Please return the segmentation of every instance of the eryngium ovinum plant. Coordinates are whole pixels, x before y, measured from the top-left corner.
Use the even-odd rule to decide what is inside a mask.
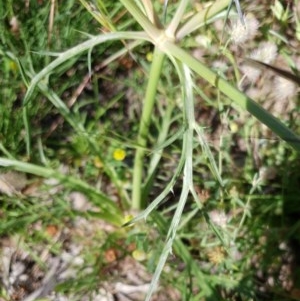
[[[227,9],[230,4],[231,0],[218,0],[202,7],[197,11],[192,9],[188,11],[190,0],[182,0],[178,2],[172,16],[159,16],[156,12],[152,1],[148,0],[135,1],[129,0],[119,0],[129,13],[140,26],[140,31],[118,31],[118,24],[112,24],[104,9],[100,10],[102,5],[98,5],[99,12],[86,1],[81,0],[82,3],[106,29],[104,33],[89,38],[84,42],[62,53],[39,73],[32,76],[24,101],[25,105],[31,101],[34,90],[39,89],[57,107],[66,119],[77,130],[77,126],[70,117],[70,111],[56,94],[48,87],[46,79],[58,66],[84,52],[90,52],[97,45],[116,40],[121,41],[126,46],[106,60],[107,63],[119,57],[128,51],[134,51],[135,47],[149,43],[154,46],[153,56],[143,103],[143,109],[140,121],[133,171],[132,194],[132,209],[142,209],[146,198],[151,186],[151,182],[162,153],[162,149],[178,139],[182,140],[182,147],[181,156],[173,177],[163,191],[144,211],[130,222],[133,223],[140,219],[145,218],[160,204],[171,190],[179,176],[183,173],[183,180],[181,193],[157,267],[152,280],[151,288],[145,300],[149,300],[158,282],[160,274],[173,247],[178,254],[184,255],[176,238],[176,234],[187,198],[191,194],[201,211],[202,205],[194,189],[193,176],[193,150],[196,145],[200,145],[206,157],[213,175],[221,187],[225,187],[221,175],[209,146],[204,137],[203,130],[195,121],[194,108],[194,94],[197,77],[201,78],[228,98],[243,110],[247,111],[296,150],[300,151],[300,138],[276,118],[265,110],[256,102],[250,98],[183,48],[185,38],[203,26],[210,26],[215,21],[227,18]],[[180,81],[182,106],[182,126],[175,136],[160,141],[160,145],[154,153],[146,180],[142,184],[144,158],[150,122],[158,91],[157,87],[162,71],[162,67],[166,62],[173,65]],[[237,45],[241,44],[255,35],[258,27],[257,21],[251,16],[240,17],[231,26],[231,42]],[[272,58],[276,53],[276,49],[265,45],[252,54],[252,58],[259,59],[268,63],[272,63]],[[253,81],[259,76],[259,71],[245,65],[242,70],[246,76],[240,82],[241,87],[246,80]],[[207,222],[221,240],[222,236],[206,216]],[[268,53],[263,53],[268,49]]]

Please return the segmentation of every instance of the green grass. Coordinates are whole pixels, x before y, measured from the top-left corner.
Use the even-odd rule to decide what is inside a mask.
[[[244,78],[244,58],[266,41],[276,46],[278,55],[270,64],[296,70],[299,53],[297,1],[285,8],[277,0],[273,6],[268,3],[257,3],[258,33],[240,47],[230,40],[233,24],[238,18],[233,9],[229,14],[230,22],[223,29],[229,0],[216,1],[209,9],[202,3],[197,6],[184,0],[168,4],[166,23],[167,31],[163,31],[163,5],[155,1],[154,25],[151,21],[151,1],[134,2],[125,0],[118,2],[97,0],[92,3],[83,1],[55,1],[54,22],[51,26],[51,3],[30,2],[29,7],[9,1],[0,4],[1,30],[0,62],[1,66],[0,115],[0,191],[1,237],[16,237],[21,246],[38,258],[37,246],[50,250],[54,254],[61,254],[66,246],[47,232],[52,225],[71,234],[71,240],[82,247],[85,267],[93,269],[87,278],[83,267],[74,278],[58,285],[57,290],[78,299],[97,290],[103,281],[114,282],[110,269],[127,256],[135,258],[132,247],[147,254],[144,264],[153,274],[151,287],[145,300],[149,300],[158,282],[165,287],[170,286],[179,291],[183,300],[293,300],[293,290],[286,283],[293,281],[293,289],[299,289],[298,269],[296,257],[299,244],[299,136],[299,94],[284,96],[277,88],[279,75],[266,71],[253,81]],[[70,196],[74,191],[83,193],[92,207],[83,212],[73,208]],[[15,181],[22,181],[17,177],[12,183],[5,174],[12,169],[27,175],[26,185],[19,189]],[[82,219],[95,230],[87,235],[76,232],[77,222]],[[8,24],[14,16],[18,16],[18,26],[14,29]],[[241,3],[244,12],[252,9],[250,3]],[[128,214],[136,216],[122,229]],[[109,262],[107,255],[117,250],[116,258]],[[293,266],[295,272],[278,277]],[[103,225],[113,224],[115,228],[108,230]]]

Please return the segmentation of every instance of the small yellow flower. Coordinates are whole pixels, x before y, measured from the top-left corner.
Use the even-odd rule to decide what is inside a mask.
[[[113,158],[117,161],[123,161],[125,159],[126,155],[126,154],[125,150],[121,149],[116,149],[113,153]]]

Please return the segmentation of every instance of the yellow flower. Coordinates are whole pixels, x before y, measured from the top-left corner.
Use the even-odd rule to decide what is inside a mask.
[[[121,149],[116,149],[113,153],[113,158],[118,161],[123,161],[125,159],[126,155],[126,154],[125,150]]]

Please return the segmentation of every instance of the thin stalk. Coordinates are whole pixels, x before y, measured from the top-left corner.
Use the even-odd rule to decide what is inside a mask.
[[[161,274],[166,262],[168,257],[172,252],[172,247],[175,240],[178,227],[181,219],[182,213],[184,208],[189,194],[190,188],[193,182],[192,167],[193,136],[192,123],[184,133],[183,138],[183,144],[182,151],[184,155],[185,159],[184,170],[183,185],[180,197],[170,226],[167,234],[167,238],[160,256],[156,269],[152,278],[150,286],[146,296],[145,301],[150,301],[152,295],[157,286],[159,278]]]
[[[148,291],[146,296],[145,301],[150,301],[151,296],[157,285],[161,273],[169,255],[172,251],[172,247],[176,237],[176,235],[185,205],[190,191],[193,186],[193,135],[195,122],[192,80],[189,69],[185,66],[178,66],[178,70],[182,71],[179,75],[183,86],[184,106],[184,114],[187,124],[187,128],[183,135],[183,141],[182,152],[185,159],[183,174],[183,184],[181,194],[170,226],[168,232],[166,241],[160,257]]]
[[[147,139],[149,132],[149,127],[152,113],[157,93],[157,87],[160,76],[165,55],[157,48],[155,48],[154,54],[149,76],[149,80],[144,101],[144,105],[142,114],[140,122],[140,126],[137,141],[138,146],[135,157],[133,174],[132,209],[141,209],[145,200],[141,200],[142,191],[141,190],[142,183],[143,165],[144,161],[145,149],[147,143]]]

